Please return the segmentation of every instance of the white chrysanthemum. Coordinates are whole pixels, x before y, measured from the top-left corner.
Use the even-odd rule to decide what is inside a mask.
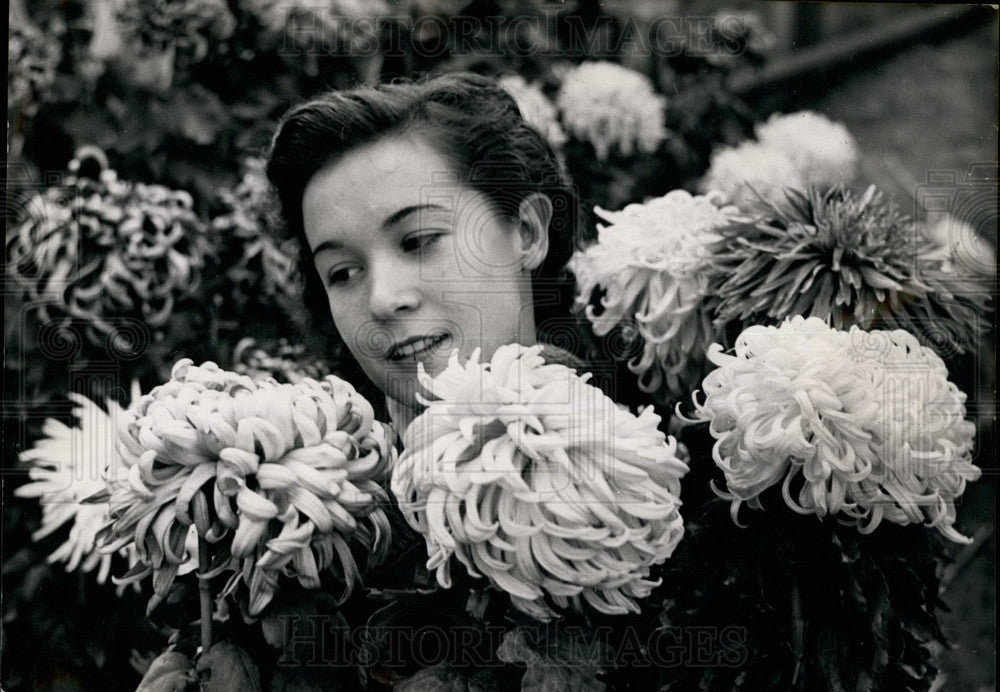
[[[922,255],[923,259],[942,259],[943,270],[963,275],[974,274],[994,274],[996,267],[996,250],[969,224],[946,213],[931,219],[920,228],[922,235],[936,246],[932,252]]]
[[[490,362],[478,363],[478,349],[463,367],[454,352],[446,369],[433,379],[420,369],[420,382],[435,398],[404,433],[405,450],[392,474],[392,489],[407,520],[427,541],[429,569],[435,569],[440,585],[451,586],[450,559],[454,554],[473,576],[481,575],[509,594],[515,607],[543,621],[555,615],[553,608],[580,608],[583,602],[606,614],[638,612],[635,599],[646,597],[657,583],[647,579],[651,566],[669,558],[683,533],[679,496],[681,479],[688,467],[676,457],[677,444],[658,430],[659,417],[649,407],[635,417],[565,365],[543,362],[542,348],[511,345],[498,348]]]
[[[637,150],[644,153],[654,153],[666,136],[664,121],[665,99],[656,93],[650,80],[641,74],[611,62],[597,61],[584,63],[571,70],[565,75],[557,101],[566,128],[577,138],[591,142],[600,161],[606,160],[614,147],[624,156],[630,156]]]
[[[112,555],[99,553],[95,548],[96,535],[108,520],[108,503],[84,504],[80,502],[105,490],[105,468],[116,464],[118,457],[115,449],[118,419],[123,415],[123,409],[115,402],[109,399],[107,412],[84,395],[69,392],[68,396],[74,403],[73,413],[78,418],[78,426],[70,427],[54,419],[46,419],[42,429],[45,437],[20,454],[21,461],[32,465],[29,471],[30,482],[13,491],[17,497],[38,498],[42,508],[42,524],[32,537],[35,541],[41,540],[66,524],[71,523],[68,539],[48,557],[49,562],[65,562],[67,572],[79,569],[86,573],[98,568],[97,581],[104,584],[109,572]]]
[[[755,129],[758,140],[762,145],[783,153],[793,162],[806,184],[827,187],[839,184],[850,184],[855,176],[859,158],[858,142],[845,126],[813,111],[801,111],[789,114],[774,114],[765,122],[757,125]]]
[[[709,168],[699,184],[699,190],[703,192],[718,191],[731,203],[748,213],[764,203],[777,203],[785,200],[785,189],[802,189],[806,182],[795,163],[782,151],[754,142],[745,142],[735,147],[726,147],[718,149],[711,155]]]
[[[565,144],[567,137],[558,120],[558,112],[554,104],[542,92],[536,84],[529,84],[519,75],[508,75],[499,79],[500,85],[515,101],[522,116],[527,123],[541,134],[556,150]]]
[[[118,451],[128,472],[112,493],[104,551],[134,544],[139,560],[123,582],[138,580],[152,573],[154,600],[165,597],[184,559],[185,538],[192,524],[211,547],[217,571],[237,570],[223,592],[236,588],[241,580],[250,585],[250,615],[258,615],[272,599],[281,575],[295,577],[305,588],[319,588],[321,571],[333,569],[351,590],[358,571],[348,543],[356,538],[373,555],[379,555],[390,530],[383,508],[387,498],[377,479],[383,476],[394,455],[384,428],[374,419],[371,405],[349,384],[331,375],[322,381],[305,379],[294,385],[267,380],[258,382],[208,362],[198,366],[184,358],[173,367],[171,379],[137,400],[119,428]]]
[[[965,395],[949,380],[943,361],[906,331],[836,331],[817,318],[796,317],[778,327],[749,327],[738,337],[734,355],[726,355],[715,344],[709,357],[718,367],[704,379],[705,402],[696,406],[698,419],[711,422],[710,433],[717,439],[712,455],[726,476],[726,491],[719,494],[731,499],[734,519],[742,501],[760,509],[759,494],[780,482],[786,503],[797,512],[822,516],[830,513],[857,524],[862,532],[872,532],[884,518],[900,525],[925,521],[956,542],[966,540],[952,528],[955,518],[954,500],[963,493],[966,481],[978,479],[981,471],[971,463],[975,425],[965,419]],[[801,482],[797,499],[792,498],[793,486]]]
[[[628,367],[639,376],[642,391],[659,394],[665,400],[689,392],[688,374],[700,379],[700,373],[690,371],[692,363],[702,356],[714,338],[710,316],[701,309],[707,286],[707,273],[701,270],[709,254],[708,245],[720,239],[714,230],[740,216],[736,207],[720,205],[718,196],[693,196],[681,189],[643,204],[633,204],[618,212],[596,211],[608,224],[599,226],[598,242],[585,250],[577,252],[569,265],[576,277],[578,306],[583,306],[596,334],[603,337],[616,327],[634,327],[644,340],[642,353],[631,360]],[[595,288],[602,293],[599,306],[592,304]]]

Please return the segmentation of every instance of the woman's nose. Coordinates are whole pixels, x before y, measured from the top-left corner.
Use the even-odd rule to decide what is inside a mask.
[[[420,304],[419,278],[403,267],[395,266],[391,263],[371,267],[370,276],[369,310],[374,319],[390,319],[404,312],[415,310]]]

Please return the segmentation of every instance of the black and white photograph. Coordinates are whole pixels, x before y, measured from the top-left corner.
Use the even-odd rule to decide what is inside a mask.
[[[985,692],[996,689],[996,345],[1000,12],[996,5],[684,0],[9,0],[5,223],[0,691],[53,692],[563,692]]]

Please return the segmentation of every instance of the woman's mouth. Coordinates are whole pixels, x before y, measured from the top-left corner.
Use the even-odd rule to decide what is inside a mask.
[[[428,355],[441,347],[450,340],[450,336],[445,333],[436,335],[410,338],[399,343],[390,350],[387,359],[394,361],[417,360]]]

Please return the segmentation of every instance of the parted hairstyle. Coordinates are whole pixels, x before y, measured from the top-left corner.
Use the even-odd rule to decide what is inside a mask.
[[[553,150],[543,136],[525,122],[514,100],[491,78],[469,73],[452,73],[435,77],[329,92],[291,109],[281,120],[271,146],[265,173],[276,190],[286,231],[299,238],[305,304],[314,328],[333,333],[327,298],[304,235],[302,205],[305,188],[316,173],[352,149],[388,136],[414,131],[426,137],[460,170],[459,182],[485,195],[500,214],[516,219],[520,202],[533,193],[545,193],[553,203],[553,215],[549,228],[549,249],[545,260],[532,273],[537,338],[580,355],[582,348],[572,310],[574,280],[564,269],[574,250],[582,243],[578,199]]]

